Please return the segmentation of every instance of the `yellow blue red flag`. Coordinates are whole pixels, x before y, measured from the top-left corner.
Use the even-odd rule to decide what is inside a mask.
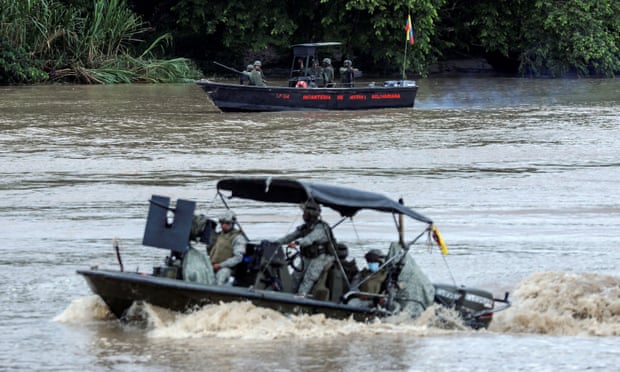
[[[406,39],[412,46],[414,43],[414,33],[413,26],[411,20],[410,14],[409,13],[407,20],[406,27],[405,25],[406,35]]]

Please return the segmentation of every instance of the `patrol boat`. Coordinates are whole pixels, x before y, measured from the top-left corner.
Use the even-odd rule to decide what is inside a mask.
[[[219,109],[226,112],[245,111],[253,112],[264,111],[300,111],[323,110],[362,110],[392,108],[413,108],[417,90],[416,81],[408,80],[395,80],[385,81],[380,84],[372,83],[355,83],[350,86],[342,86],[336,82],[334,86],[326,87],[320,75],[311,67],[320,62],[318,51],[326,48],[340,46],[341,42],[321,42],[319,43],[307,43],[292,45],[293,59],[288,80],[288,86],[254,86],[224,83],[203,79],[196,81],[197,85],[203,89]],[[242,72],[218,63],[220,65],[236,73],[242,74]],[[357,72],[356,78],[362,73]]]
[[[354,260],[350,260],[348,247],[340,242],[330,242],[330,253],[335,257],[334,264],[325,269],[308,296],[296,296],[292,283],[291,272],[305,270],[298,250],[265,240],[259,241],[249,240],[243,260],[235,269],[233,283],[229,285],[216,285],[213,278],[213,269],[205,253],[193,247],[191,241],[211,242],[214,237],[216,222],[208,218],[197,218],[195,214],[196,201],[181,199],[172,204],[169,197],[156,195],[151,197],[142,245],[166,250],[168,253],[161,266],[155,266],[151,272],[124,271],[118,244],[115,247],[120,270],[94,268],[78,271],[86,280],[92,291],[101,297],[115,316],[123,319],[134,302],[141,301],[175,311],[191,311],[205,305],[225,302],[246,301],[287,314],[321,314],[333,318],[352,318],[362,321],[404,313],[415,317],[432,305],[440,304],[437,309],[449,308],[455,311],[466,325],[475,329],[488,327],[494,313],[510,307],[507,292],[503,298],[495,298],[490,291],[451,284],[432,283],[416,263],[409,251],[412,246],[420,243],[422,237],[428,237],[427,242],[438,245],[447,255],[447,249],[439,231],[432,220],[383,195],[340,186],[320,184],[285,178],[260,177],[256,178],[227,178],[217,182],[217,192],[226,207],[235,198],[267,203],[287,203],[300,205],[310,199],[322,206],[334,210],[342,217],[332,228],[338,237],[337,227],[362,212],[372,211],[393,218],[399,239],[385,245],[388,252],[379,270],[386,276],[378,294],[360,291],[361,283],[373,276],[361,279],[355,275],[356,267]],[[405,216],[421,224],[421,230],[410,242],[404,239],[404,220]]]

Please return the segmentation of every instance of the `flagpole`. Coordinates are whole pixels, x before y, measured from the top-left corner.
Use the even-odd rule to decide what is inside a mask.
[[[402,80],[406,80],[406,72],[407,50],[408,48],[407,43],[411,41],[409,41],[410,30],[413,26],[411,22],[411,18],[410,16],[411,10],[409,9],[405,28],[406,32],[405,45],[402,74]]]
[[[409,41],[405,40],[405,46],[403,63],[402,78],[402,80],[406,80],[406,67],[407,49],[407,44],[408,42]]]

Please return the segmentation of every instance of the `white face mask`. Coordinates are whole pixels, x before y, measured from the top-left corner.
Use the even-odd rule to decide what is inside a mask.
[[[369,261],[368,266],[369,271],[373,272],[373,273],[378,271],[379,269],[380,264],[377,262],[370,262]]]

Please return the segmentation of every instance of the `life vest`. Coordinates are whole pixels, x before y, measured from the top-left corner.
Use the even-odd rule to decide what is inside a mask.
[[[388,274],[384,270],[374,273],[367,269],[365,269],[359,274],[362,280],[371,275],[373,276],[368,280],[364,282],[359,286],[359,290],[363,292],[374,293],[380,293],[382,288],[382,284],[385,280]]]
[[[242,232],[238,230],[232,230],[226,233],[221,233],[217,235],[216,241],[214,245],[210,248],[209,252],[209,256],[212,264],[218,264],[233,256],[233,242],[236,237]]]
[[[306,81],[301,80],[297,82],[296,85],[297,88],[307,88],[308,85],[307,85]]]
[[[322,254],[328,254],[333,255],[334,249],[332,245],[335,241],[332,231],[328,224],[320,220],[318,220],[311,224],[305,223],[297,228],[299,229],[301,237],[308,235],[315,227],[320,225],[325,231],[328,237],[328,241],[323,243],[315,242],[311,245],[300,247],[300,251],[302,255],[307,258],[315,258]]]

